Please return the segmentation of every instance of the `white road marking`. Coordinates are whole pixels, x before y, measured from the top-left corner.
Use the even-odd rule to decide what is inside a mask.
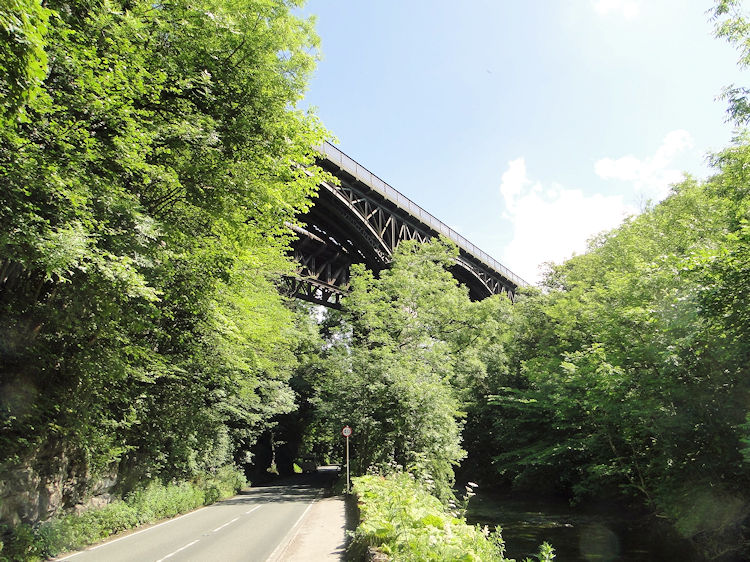
[[[198,542],[199,542],[199,539],[196,540],[178,549],[159,560],[156,562],[162,562],[167,559],[173,556],[179,552],[188,548]]]
[[[232,520],[220,526],[212,531],[214,533],[218,531],[236,521],[240,518],[238,517],[237,517]]]
[[[64,557],[53,559],[59,562],[63,562],[87,551],[92,551],[100,548],[151,530],[156,528],[173,522],[184,517],[197,513],[207,506],[195,510],[166,521],[123,536],[77,552]]]
[[[281,559],[281,557],[294,539],[299,531],[299,527],[301,522],[313,506],[320,498],[324,490],[320,490],[298,519],[284,538],[277,546],[276,548],[267,559],[266,562],[275,562]]]
[[[257,506],[245,512],[245,514],[249,514],[260,508],[262,506]]]
[[[92,551],[97,549],[134,536],[151,530],[164,525],[171,523],[180,519],[196,513],[204,508],[200,508],[198,509],[163,522],[141,530],[98,545],[87,549],[87,550]]]
[[[83,553],[85,551],[80,551],[73,554],[67,556],[63,558],[55,559],[59,562],[63,562],[61,561],[67,560],[76,556]]]
[[[143,533],[164,525],[171,523],[180,519],[197,513],[210,506],[202,506],[202,507],[160,523],[120,537],[83,550],[73,553],[62,558],[55,558],[55,562],[63,562],[87,551],[92,551],[119,541],[127,539],[139,534]],[[262,506],[258,506],[245,513],[249,513]]]

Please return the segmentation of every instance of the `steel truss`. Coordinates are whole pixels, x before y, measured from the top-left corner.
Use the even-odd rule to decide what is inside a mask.
[[[362,180],[373,176],[353,174],[351,164],[345,169],[335,160],[337,149],[326,145],[326,153],[318,163],[338,178],[340,185],[324,182],[320,187],[317,201],[308,214],[301,218],[304,226],[292,226],[299,236],[294,246],[294,257],[299,266],[296,277],[285,280],[288,294],[307,301],[331,307],[339,307],[341,297],[348,290],[350,265],[364,262],[368,268],[378,271],[387,267],[398,244],[404,240],[426,241],[441,234],[434,226],[445,232],[447,227],[380,180],[391,192],[375,188]],[[494,268],[459,244],[460,254],[453,269],[456,278],[469,287],[471,298],[480,299],[495,294],[504,294],[513,300],[517,286],[524,282],[503,267]],[[401,200],[406,201],[409,205],[401,205]]]

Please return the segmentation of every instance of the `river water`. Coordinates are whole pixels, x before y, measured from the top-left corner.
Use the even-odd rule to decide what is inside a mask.
[[[572,507],[565,501],[527,495],[483,493],[479,492],[470,501],[467,515],[468,523],[502,527],[507,550],[505,555],[519,561],[536,553],[540,544],[545,541],[555,548],[555,562],[621,561],[648,562],[671,561],[692,562],[700,559],[695,556],[689,543],[678,536],[667,524],[612,504],[604,504]]]

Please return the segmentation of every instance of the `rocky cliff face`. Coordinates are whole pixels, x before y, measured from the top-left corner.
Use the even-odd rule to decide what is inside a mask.
[[[110,492],[116,482],[116,473],[95,477],[90,474],[85,464],[67,454],[62,447],[53,447],[30,458],[21,463],[0,468],[0,524],[14,526],[20,523],[36,523],[70,510],[82,511],[90,507],[109,503],[112,498]]]

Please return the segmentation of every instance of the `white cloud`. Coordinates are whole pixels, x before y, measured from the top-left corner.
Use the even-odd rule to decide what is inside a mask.
[[[653,200],[658,201],[664,198],[669,193],[670,185],[681,181],[683,174],[679,169],[671,168],[674,159],[681,152],[692,147],[694,143],[691,136],[686,130],[676,130],[667,134],[655,154],[642,160],[630,155],[615,159],[609,158],[604,158],[597,161],[594,167],[595,173],[603,179],[615,179],[632,183],[636,193]]]
[[[508,163],[508,168],[503,174],[500,189],[505,203],[506,215],[513,224],[513,238],[503,251],[503,262],[524,279],[533,283],[538,282],[540,277],[539,264],[548,261],[561,262],[575,253],[585,252],[587,240],[602,231],[613,228],[636,209],[625,204],[622,196],[586,195],[579,189],[567,189],[559,185],[543,186],[538,182],[533,182],[528,178],[524,158],[519,158]]]
[[[509,162],[508,170],[503,173],[501,180],[501,185],[500,190],[506,203],[507,210],[512,213],[514,210],[515,199],[520,195],[524,187],[529,181],[526,177],[526,173],[525,162],[523,157]]]
[[[640,2],[633,0],[592,0],[592,4],[595,10],[599,15],[606,16],[610,14],[620,15],[626,19],[631,20],[638,16],[640,12]]]
[[[667,134],[653,155],[642,159],[629,155],[618,158],[602,158],[595,163],[594,171],[601,179],[615,179],[627,183],[618,195],[586,194],[581,189],[569,189],[557,184],[543,185],[528,178],[524,157],[512,160],[502,175],[500,189],[506,209],[502,216],[513,224],[513,237],[502,253],[502,261],[527,281],[535,283],[540,279],[539,265],[548,261],[560,263],[575,253],[584,253],[588,240],[602,231],[617,227],[625,217],[639,212],[634,203],[645,199],[659,201],[667,195],[671,184],[681,181],[684,174],[672,166],[677,156],[694,145],[691,135],[686,130],[676,130]]]

